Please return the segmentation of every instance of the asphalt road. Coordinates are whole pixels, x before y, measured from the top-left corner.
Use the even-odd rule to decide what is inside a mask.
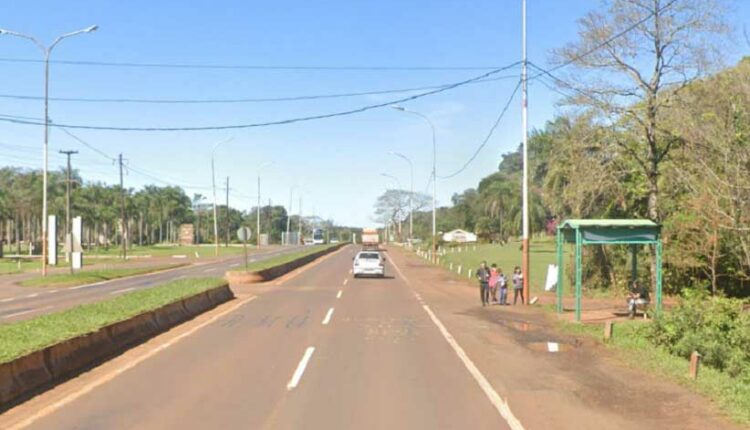
[[[261,291],[256,297],[128,369],[103,382],[71,396],[30,425],[35,429],[199,429],[214,428],[259,429],[416,429],[505,429],[509,427],[486,390],[454,348],[414,291],[389,262],[387,279],[353,279],[349,271],[355,250],[351,245],[279,285]]]
[[[14,288],[15,294],[0,298],[0,323],[18,321],[35,317],[42,314],[60,311],[76,305],[98,301],[136,290],[155,286],[175,279],[202,277],[222,277],[227,270],[241,267],[244,262],[244,256],[235,256],[218,260],[213,260],[203,263],[197,263],[187,266],[160,272],[113,280],[100,283],[72,287]],[[250,256],[249,261],[258,261],[282,254],[296,251],[300,247],[287,247],[268,250],[262,250]]]

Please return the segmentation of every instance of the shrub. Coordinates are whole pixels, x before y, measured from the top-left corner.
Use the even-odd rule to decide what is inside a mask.
[[[702,355],[704,364],[725,372],[734,377],[739,377],[750,382],[750,312],[743,311],[744,301],[721,297],[709,297],[705,293],[687,289],[679,305],[655,320],[653,324],[644,327],[646,336],[652,343],[665,347],[673,354],[687,358],[693,351],[697,351]]]

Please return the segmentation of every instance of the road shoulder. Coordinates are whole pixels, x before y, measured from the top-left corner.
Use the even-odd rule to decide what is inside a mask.
[[[683,387],[625,366],[609,351],[588,339],[559,333],[543,312],[537,309],[491,306],[484,308],[480,305],[477,288],[443,269],[431,265],[399,248],[390,248],[389,254],[413,288],[434,311],[499,394],[508,400],[510,406],[525,428],[668,429],[728,429],[739,428],[720,417],[707,400]],[[560,352],[549,352],[547,341],[560,345]]]

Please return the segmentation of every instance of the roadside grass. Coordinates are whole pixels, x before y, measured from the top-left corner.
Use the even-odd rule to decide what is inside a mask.
[[[158,286],[129,293],[107,300],[95,303],[82,305],[60,312],[43,315],[33,319],[7,324],[0,325],[0,363],[4,363],[32,352],[65,340],[93,332],[103,327],[158,308],[184,298],[225,284],[225,280],[218,278],[194,278],[174,281]]]
[[[468,245],[460,250],[447,247],[445,255],[440,257],[440,265],[447,267],[452,261],[454,273],[458,265],[462,265],[462,274],[466,274],[469,268],[475,272],[481,262],[486,260],[488,265],[495,263],[509,277],[515,266],[521,266],[521,242],[510,242],[504,245],[494,244],[486,244]],[[533,293],[542,293],[547,271],[548,264],[556,264],[556,249],[554,240],[545,239],[541,240],[537,239],[531,242],[530,255],[530,288]]]
[[[338,245],[336,244],[328,244],[324,245],[315,245],[307,246],[300,251],[282,255],[260,261],[253,262],[248,264],[247,271],[252,272],[260,271],[266,269],[289,262],[294,260]],[[243,267],[236,269],[239,271],[245,271],[244,265]]]
[[[200,258],[212,257],[215,256],[215,247],[211,245],[189,245],[185,246],[171,245],[150,245],[148,246],[133,246],[128,249],[128,256],[141,256],[166,257],[176,255],[185,255],[189,258],[193,258],[197,253]],[[119,256],[121,252],[121,248],[114,246],[107,248],[100,247],[85,251],[84,255],[103,256],[110,256],[115,257]],[[226,248],[223,244],[219,247],[219,256],[235,255],[239,255],[243,253],[242,246],[233,245]],[[254,246],[248,245],[248,251],[255,250]]]
[[[32,271],[36,269],[42,270],[40,260],[32,259],[1,258],[0,261],[0,275],[14,274]]]
[[[617,322],[614,326],[612,339],[605,344],[608,348],[613,349],[626,365],[670,380],[708,397],[716,402],[717,406],[730,418],[742,424],[750,425],[750,381],[744,381],[705,365],[701,366],[697,380],[690,379],[688,374],[689,360],[669,353],[666,349],[656,346],[644,337],[641,328],[644,323],[640,321]],[[603,341],[603,325],[583,324],[561,321],[559,325],[562,331],[570,334],[584,336]],[[553,313],[553,307],[546,309]]]
[[[170,269],[185,266],[185,264],[170,264],[145,267],[131,268],[111,268],[81,271],[73,274],[65,273],[52,274],[45,277],[36,277],[24,280],[19,283],[23,287],[69,287],[87,284],[131,276],[151,273]]]

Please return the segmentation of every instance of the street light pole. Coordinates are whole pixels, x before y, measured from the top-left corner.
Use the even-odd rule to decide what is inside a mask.
[[[42,52],[44,56],[45,68],[44,91],[44,132],[43,155],[43,195],[42,218],[42,276],[47,276],[47,257],[48,253],[47,244],[48,218],[47,196],[48,180],[48,152],[49,128],[49,61],[52,50],[64,39],[81,34],[93,32],[98,29],[98,26],[94,25],[84,29],[64,34],[58,37],[47,47],[32,36],[4,29],[0,29],[0,35],[6,35],[13,36],[29,40],[37,46]]]
[[[523,230],[522,235],[522,263],[523,291],[526,304],[528,304],[530,299],[529,294],[529,235],[529,195],[528,178],[529,174],[528,155],[528,122],[527,65],[526,16],[526,0],[522,0],[522,109],[523,158],[522,215],[523,218],[522,223]]]
[[[409,158],[402,154],[390,150],[390,154],[394,155],[403,159],[409,164],[410,168],[410,185],[409,208],[409,241],[411,246],[413,239],[413,206],[414,184],[414,174],[413,163]]]
[[[257,212],[256,227],[256,248],[260,248],[260,217],[261,195],[261,190],[260,185],[261,187],[260,171],[265,167],[269,166],[273,164],[273,162],[266,162],[258,167],[257,180],[257,207],[256,214]]]
[[[289,207],[288,207],[287,212],[287,216],[286,239],[286,244],[291,244],[290,237],[291,223],[291,219],[293,200],[293,191],[295,187],[293,186],[294,187],[290,187]]]
[[[435,261],[436,247],[436,186],[437,179],[436,172],[436,134],[434,125],[428,117],[420,113],[414,111],[408,110],[403,107],[393,105],[392,108],[421,117],[423,119],[429,124],[432,133],[433,155],[432,172],[431,174],[433,182],[432,209],[432,253],[431,253],[433,262]]]
[[[213,219],[215,242],[215,256],[219,256],[219,246],[218,227],[217,204],[216,186],[215,177],[215,152],[219,146],[232,140],[234,138],[230,137],[230,138],[217,142],[213,145],[211,153],[211,168],[212,182],[213,204]]]

